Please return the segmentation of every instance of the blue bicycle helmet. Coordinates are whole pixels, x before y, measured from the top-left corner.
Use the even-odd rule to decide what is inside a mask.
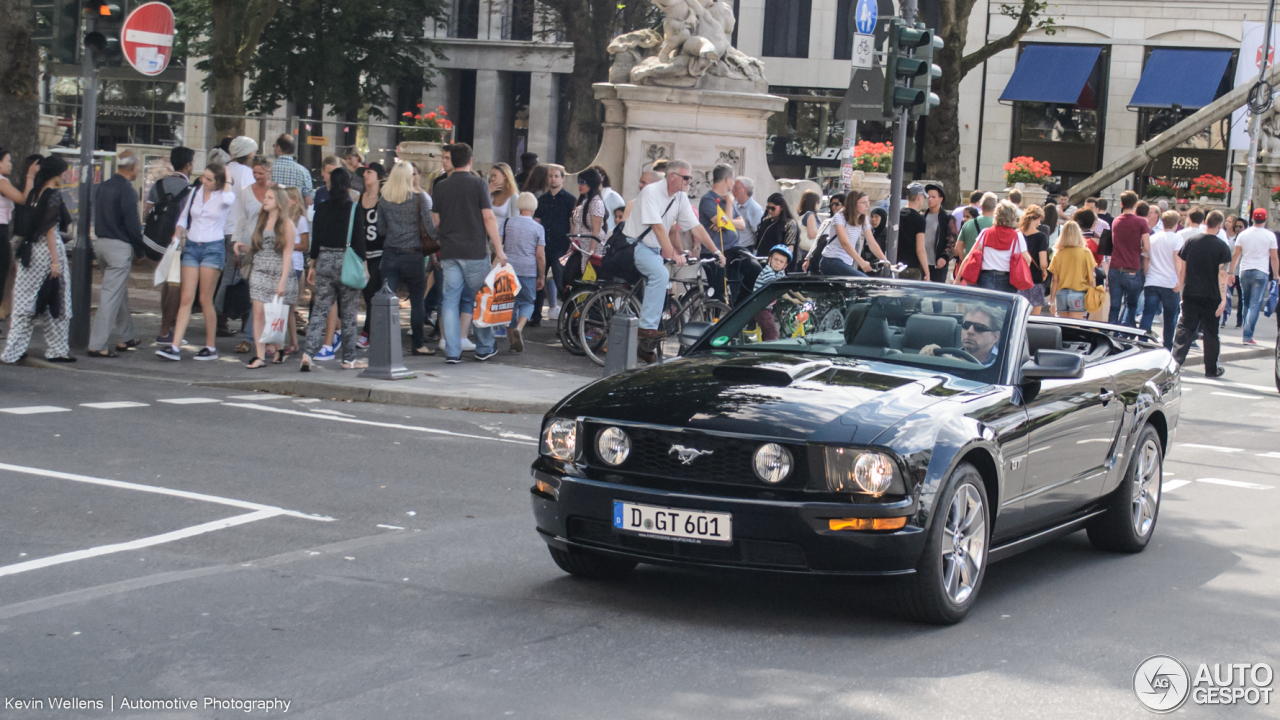
[[[769,252],[769,256],[776,252],[785,255],[789,263],[793,260],[793,255],[790,249],[784,245],[780,244],[772,247]]]

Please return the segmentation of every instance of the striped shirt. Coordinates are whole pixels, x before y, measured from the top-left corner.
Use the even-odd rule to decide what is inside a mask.
[[[753,290],[759,290],[775,280],[785,277],[786,273],[785,270],[781,271],[776,271],[767,265],[757,277]]]
[[[309,198],[313,196],[313,188],[311,174],[290,155],[280,155],[275,159],[271,173],[271,180],[277,185],[283,187],[295,187],[299,188],[304,198]]]

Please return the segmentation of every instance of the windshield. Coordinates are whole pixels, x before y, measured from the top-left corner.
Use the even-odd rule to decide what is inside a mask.
[[[914,285],[907,287],[868,282],[852,283],[816,279],[797,282],[787,281],[773,282],[714,328],[708,341],[711,348],[722,351],[735,349],[861,358],[940,370],[976,381],[997,382],[1013,301],[983,297],[946,286],[935,289]]]

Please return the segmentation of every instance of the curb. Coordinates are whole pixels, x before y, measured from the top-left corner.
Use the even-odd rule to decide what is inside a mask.
[[[543,415],[554,403],[531,402],[478,398],[447,394],[414,391],[410,392],[379,387],[368,388],[356,387],[305,380],[269,380],[265,381],[227,381],[192,383],[197,386],[261,392],[302,397],[432,408],[480,412]]]
[[[1269,357],[1273,354],[1274,349],[1263,347],[1220,352],[1219,363],[1239,361]],[[1204,366],[1204,357],[1202,353],[1188,358],[1182,367]]]

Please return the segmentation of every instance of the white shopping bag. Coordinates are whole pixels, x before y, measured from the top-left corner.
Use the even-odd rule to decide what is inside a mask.
[[[181,279],[180,258],[180,249],[181,240],[175,237],[165,251],[164,255],[157,265],[154,275],[154,286],[167,282],[179,283]]]
[[[265,322],[259,342],[269,345],[283,346],[287,339],[286,332],[288,317],[288,306],[284,304],[282,296],[276,296],[273,301],[265,304]]]

